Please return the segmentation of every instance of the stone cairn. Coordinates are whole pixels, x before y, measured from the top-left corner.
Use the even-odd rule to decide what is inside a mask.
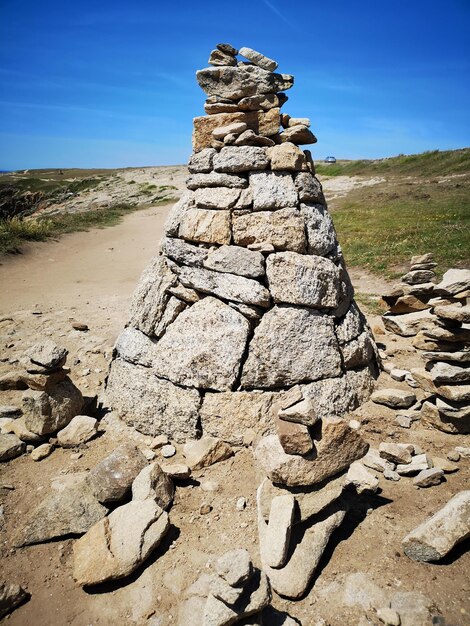
[[[470,296],[470,269],[450,269],[445,273],[441,282],[437,283],[432,255],[428,254],[412,258],[410,271],[402,277],[402,284],[383,297],[390,310],[383,317],[384,326],[389,331],[402,336],[413,337],[412,344],[419,351],[426,367],[413,369],[404,377],[411,386],[420,386],[428,395],[421,408],[421,419],[431,426],[448,433],[470,434],[470,308],[467,303]]]
[[[335,463],[336,443],[320,454],[324,441],[336,441],[326,433],[342,430],[337,418],[367,400],[378,372],[375,343],[365,320],[354,301],[353,290],[310,153],[297,146],[316,142],[307,119],[281,114],[280,107],[288,100],[284,92],[293,86],[293,76],[274,72],[278,63],[248,48],[239,51],[248,61],[237,61],[237,49],[222,43],[210,54],[210,67],[197,71],[197,81],[206,94],[205,116],[194,118],[193,146],[186,192],[170,213],[160,251],[143,274],[133,300],[129,322],[117,341],[107,383],[108,404],[115,412],[146,435],[165,434],[180,442],[203,434],[219,438],[233,445],[249,445],[258,437],[276,433],[275,406],[280,400],[291,421],[284,424],[300,432],[311,455],[331,466],[345,467],[348,462]],[[314,438],[309,437],[315,413]],[[319,471],[310,482],[321,481]],[[288,406],[285,397],[296,397]],[[313,441],[322,436],[318,447]]]

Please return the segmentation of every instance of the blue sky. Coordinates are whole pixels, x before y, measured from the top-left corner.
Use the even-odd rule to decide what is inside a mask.
[[[203,114],[204,94],[195,81],[195,70],[206,66],[210,50],[219,42],[252,47],[278,60],[280,72],[295,74],[295,84],[283,109],[293,116],[311,117],[312,129],[320,141],[313,147],[314,157],[371,158],[436,149],[451,149],[470,145],[470,61],[469,48],[470,0],[397,0],[246,0],[218,1],[104,0],[0,0],[0,169],[55,167],[113,167],[186,163],[190,152],[192,117]]]

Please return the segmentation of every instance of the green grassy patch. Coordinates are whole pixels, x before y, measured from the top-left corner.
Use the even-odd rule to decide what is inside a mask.
[[[395,277],[403,272],[403,266],[408,264],[412,255],[433,252],[440,272],[444,272],[450,267],[465,267],[470,265],[470,175],[440,183],[436,181],[396,179],[373,186],[354,189],[346,197],[337,199],[332,212],[340,243],[349,266],[360,266],[389,277]]]
[[[10,220],[0,221],[0,254],[16,252],[25,241],[41,241],[67,233],[111,226],[119,223],[124,215],[144,207],[130,204],[118,204],[112,207],[79,213],[64,213],[52,216],[29,219],[14,218]]]
[[[345,175],[343,176],[401,175],[424,176],[445,176],[455,174],[470,173],[470,147],[458,150],[446,151],[436,150],[414,155],[400,155],[396,157],[374,160],[339,161],[333,164],[316,163],[316,172],[321,175],[334,176]]]

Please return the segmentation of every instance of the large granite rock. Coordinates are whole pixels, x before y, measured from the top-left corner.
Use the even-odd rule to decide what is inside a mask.
[[[23,395],[23,411],[25,418],[25,425],[30,431],[39,435],[44,435],[53,433],[65,427],[72,419],[76,415],[80,414],[83,406],[83,397],[79,389],[75,386],[68,376],[47,392],[43,391],[30,391]]]
[[[245,172],[259,170],[263,170],[267,168],[269,164],[269,160],[265,150],[259,147],[242,146],[244,147],[230,146],[222,148],[218,154],[214,158],[214,170],[217,172],[228,172],[232,173]]]
[[[337,245],[336,234],[331,216],[325,206],[321,204],[301,204],[300,211],[305,220],[308,241],[307,250],[309,254],[324,256],[333,251]]]
[[[134,480],[147,465],[147,460],[143,453],[134,445],[130,443],[126,443],[119,446],[92,469],[86,478],[86,482],[95,497],[102,503],[110,503],[122,500],[130,491]]]
[[[322,481],[341,472],[353,462],[365,455],[368,449],[368,445],[357,432],[349,427],[346,422],[339,418],[325,418],[319,427],[314,427],[314,436],[315,449],[310,455],[304,456],[285,454],[277,436],[270,435],[262,439],[255,450],[255,457],[269,478],[274,482],[290,486],[311,485]]]
[[[193,389],[186,389],[156,376],[150,369],[130,364],[119,358],[112,362],[107,384],[107,396],[109,404],[125,421],[145,434],[152,435],[164,434],[180,442],[196,436],[200,396],[199,392]]]
[[[246,246],[252,244],[270,244],[278,251],[288,250],[300,253],[305,252],[306,246],[306,240],[304,220],[297,209],[288,208],[275,211],[263,211],[245,214],[233,213],[232,226],[234,242],[240,246]]]
[[[196,387],[221,391],[231,389],[238,377],[242,356],[245,350],[249,329],[249,324],[245,317],[224,303],[214,298],[206,297],[182,313],[168,329],[157,345],[154,363],[154,372],[159,376],[174,383],[188,387]],[[226,277],[225,273],[216,276]]]
[[[206,269],[211,269],[220,272],[233,274],[250,278],[261,278],[265,273],[265,265],[263,255],[259,252],[254,251],[238,246],[222,246],[210,253],[203,264]]]
[[[149,499],[142,501],[132,501],[116,509],[107,517],[96,523],[83,537],[76,541],[73,547],[74,557],[74,578],[81,585],[93,585],[107,581],[122,578],[133,572],[140,564],[144,562],[160,543],[169,528],[168,514],[161,509],[155,502]]]
[[[298,202],[298,196],[291,174],[280,172],[252,172],[249,177],[253,196],[253,209],[258,211],[267,209],[272,210],[296,206]]]
[[[270,388],[283,387],[299,383],[337,376],[341,373],[341,359],[334,330],[332,318],[313,310],[289,307],[276,306],[264,315],[249,346],[248,356],[242,371],[241,384],[243,388]]]
[[[236,67],[213,67],[200,70],[195,73],[198,83],[207,95],[213,95],[235,100],[259,94],[274,93],[284,91],[292,87],[294,82],[294,77],[286,74],[278,74],[267,71],[255,65],[248,65]]]
[[[201,292],[213,295],[223,299],[251,305],[265,307],[269,306],[270,300],[270,295],[268,290],[257,281],[242,276],[205,269],[190,267],[182,267],[176,269],[179,279],[183,285]]]
[[[179,231],[179,236],[187,240],[199,243],[220,244],[229,244],[231,239],[230,220],[230,213],[226,210],[195,209],[191,208],[186,211],[181,220]]]
[[[337,308],[339,300],[339,271],[335,264],[328,259],[318,256],[301,255],[294,252],[281,252],[268,256],[266,270],[271,295],[276,303],[284,303],[317,308]]]

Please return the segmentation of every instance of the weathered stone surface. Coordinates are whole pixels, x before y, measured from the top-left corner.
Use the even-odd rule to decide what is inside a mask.
[[[246,123],[241,121],[242,122],[233,122],[226,125],[217,127],[212,131],[212,135],[214,139],[226,142],[225,141],[225,138],[229,135],[237,136],[243,132],[247,129]]]
[[[227,443],[217,438],[205,436],[200,439],[187,442],[182,450],[187,463],[191,470],[199,469],[210,466],[217,462],[225,460],[233,455],[233,450]]]
[[[47,370],[47,373],[32,373],[27,371],[20,374],[21,381],[30,389],[40,391],[45,391],[47,392],[67,377],[70,371],[68,368],[57,368],[53,370]]]
[[[422,407],[421,414],[422,421],[432,427],[444,432],[455,434],[470,434],[470,419],[466,413],[461,416],[447,412],[446,414],[440,410],[437,405],[430,402],[424,402]]]
[[[167,291],[171,286],[176,286],[177,282],[176,276],[172,273],[164,257],[156,255],[143,273],[133,297],[130,309],[130,313],[129,326],[138,329],[147,335],[154,334],[155,327],[159,322],[163,315],[170,296]]]
[[[247,59],[251,62],[265,70],[271,72],[277,68],[278,64],[277,62],[258,52],[250,48],[246,47],[242,47],[239,51],[239,54]]]
[[[25,523],[15,538],[14,543],[16,547],[44,542],[54,538],[72,534],[79,535],[85,533],[90,527],[107,514],[107,509],[98,501],[82,478],[77,480],[68,488],[58,491],[54,491],[42,499],[39,505],[28,513]]]
[[[410,451],[406,445],[386,442],[382,442],[379,446],[379,453],[381,457],[393,463],[406,464],[411,463],[412,459],[412,455]]]
[[[346,486],[350,484],[354,486],[358,494],[365,492],[376,492],[379,485],[379,479],[359,461],[355,461],[350,467],[347,474],[345,482]]]
[[[246,146],[269,147],[275,145],[275,142],[271,139],[267,137],[261,136],[257,134],[252,130],[248,129],[234,140],[233,145],[238,146]]]
[[[347,369],[354,368],[365,365],[373,360],[376,354],[376,347],[371,334],[368,328],[355,339],[341,346],[341,351],[343,355],[343,359],[344,365]]]
[[[317,142],[317,139],[307,126],[301,125],[296,125],[286,129],[282,132],[280,136],[282,142],[291,142],[297,145],[313,144]]]
[[[442,319],[447,320],[452,320],[464,323],[470,323],[470,305],[462,306],[458,306],[448,305],[446,306],[440,306],[434,307],[433,311],[436,316]]]
[[[415,336],[420,330],[433,328],[436,317],[428,310],[427,310],[401,315],[391,315],[387,314],[382,317],[383,323],[386,329],[401,336]]]
[[[216,598],[223,601],[226,605],[233,606],[239,599],[243,593],[244,589],[242,586],[238,587],[233,587],[220,577],[218,576],[214,576],[210,585],[210,594]]]
[[[392,388],[387,388],[385,389],[380,389],[372,393],[371,400],[375,403],[384,405],[394,409],[403,408],[408,408],[416,402],[416,395],[410,391]]]
[[[194,198],[195,203],[198,208],[215,209],[227,209],[232,208],[240,197],[241,189],[225,187],[207,187],[195,189]]]
[[[444,475],[444,470],[437,468],[428,468],[420,471],[418,475],[413,479],[413,485],[417,486],[421,488],[425,488],[437,485],[441,483]]]
[[[440,349],[444,351],[448,350],[451,351],[447,346],[450,344],[463,342],[468,344],[470,341],[470,328],[461,327],[463,328],[455,327],[451,328],[433,325],[433,326],[423,329],[422,333],[426,337],[440,343],[441,345]],[[454,350],[461,349],[457,346],[454,346]]]
[[[457,269],[453,268],[444,273],[442,281],[435,286],[435,293],[442,295],[453,295],[466,290],[470,289],[470,269]]]
[[[225,273],[229,273],[250,278],[259,278],[265,275],[265,267],[264,258],[261,253],[237,246],[229,246],[225,245],[209,253],[209,254],[203,265],[205,268]]]
[[[246,618],[261,611],[264,607],[268,605],[271,599],[271,593],[269,583],[265,574],[256,568],[254,573],[246,585],[244,592],[239,599],[234,605],[228,605],[209,593],[204,609],[203,626],[227,626],[239,621],[242,618]]]
[[[9,584],[6,582],[0,582],[0,619],[13,611],[18,606],[30,598],[30,594],[19,585],[15,584]]]
[[[282,106],[280,99],[277,94],[271,93],[262,94],[243,98],[237,103],[237,108],[242,111],[260,110],[258,109],[267,110],[273,108]]]
[[[325,204],[325,199],[323,193],[321,184],[317,178],[310,172],[300,172],[296,174],[294,179],[295,187],[299,195],[300,202],[311,203],[315,203],[323,205]]]
[[[76,541],[73,547],[74,555],[74,578],[81,585],[92,585],[124,577],[130,574],[144,561],[158,545],[168,530],[169,524],[168,515],[152,499],[143,501],[133,501],[116,509],[107,517],[96,523],[83,537]]]
[[[298,195],[291,175],[287,173],[275,172],[255,172],[250,174],[249,178],[253,196],[253,210],[266,210],[283,209],[289,207],[294,207],[297,205]]]
[[[258,489],[257,503],[261,514],[267,523],[269,518],[271,503],[276,496],[291,495],[295,498],[298,510],[294,517],[294,524],[299,524],[307,521],[322,511],[333,502],[340,497],[343,491],[345,480],[345,475],[341,475],[337,477],[330,478],[325,481],[312,486],[292,487],[290,488],[284,485],[275,485],[267,478],[265,478]]]
[[[158,463],[153,463],[144,467],[136,477],[132,484],[132,501],[144,501],[150,499],[157,503],[159,507],[165,510],[170,506],[173,500],[175,489],[172,481],[167,474]]]
[[[379,472],[383,473],[387,470],[394,470],[395,464],[385,458],[381,457],[379,450],[374,448],[369,448],[369,450],[365,456],[361,459],[361,463],[365,466]]]
[[[253,572],[252,563],[248,552],[244,549],[238,549],[227,552],[216,560],[215,565],[215,570],[220,578],[226,581],[229,585],[234,587],[241,586],[251,577]]]
[[[325,206],[318,204],[310,205],[301,203],[300,212],[305,221],[307,232],[307,251],[311,254],[324,256],[333,251],[337,245],[336,233],[334,227],[332,219]]]
[[[202,69],[196,72],[196,76],[198,83],[207,95],[215,95],[236,100],[249,96],[267,93],[276,93],[280,91],[284,91],[292,87],[294,82],[294,77],[289,75],[272,73],[265,70],[255,65],[248,65],[235,68],[227,67],[215,67]]]
[[[64,363],[68,353],[67,349],[63,347],[59,347],[56,343],[48,339],[47,339],[35,344],[27,350],[25,354],[32,362],[41,366],[47,369],[53,369],[62,366]]]
[[[276,568],[283,567],[286,562],[293,523],[296,502],[294,496],[288,494],[274,497],[271,503],[268,526],[267,524],[265,539],[261,547],[263,551],[261,557],[262,561],[270,567]]]
[[[54,449],[54,445],[47,443],[40,445],[31,452],[30,456],[32,460],[36,462],[48,457]]]
[[[178,269],[178,275],[181,282],[186,286],[197,290],[204,293],[212,294],[224,299],[251,305],[265,307],[269,306],[270,300],[270,295],[268,290],[258,282],[254,280],[233,274],[222,273],[207,269],[184,267]]]
[[[272,481],[290,486],[311,485],[322,481],[341,472],[353,462],[365,455],[368,449],[368,444],[340,418],[324,418],[321,430],[314,438],[316,450],[306,457],[290,455],[285,453],[277,437],[272,435],[262,439],[255,450],[255,457]]]
[[[447,417],[455,419],[470,419],[470,405],[467,403],[463,403],[448,401],[444,401],[442,398],[436,397],[436,405],[440,412]]]
[[[186,465],[179,463],[169,463],[171,464],[162,463],[161,468],[169,477],[175,480],[186,480],[190,477],[191,473],[191,469]]]
[[[216,49],[211,51],[208,63],[215,66],[236,66],[237,62],[236,58],[232,55],[218,49]]]
[[[133,444],[127,443],[121,445],[117,448],[90,471],[86,480],[93,493],[98,500],[103,503],[115,502],[123,499],[130,490],[134,480],[143,468],[147,466],[147,460],[141,451]]]
[[[214,170],[217,172],[228,172],[235,173],[259,170],[263,170],[267,168],[269,164],[269,160],[264,148],[258,147],[243,146],[243,147],[232,146],[222,148],[220,152],[214,157]]]
[[[426,363],[437,361],[455,362],[456,363],[466,364],[470,363],[470,351],[443,352],[436,351],[436,352],[431,351],[429,352],[424,352],[420,355]]]
[[[188,168],[190,173],[208,173],[212,171],[213,158],[217,153],[216,149],[210,148],[206,148],[200,151],[192,153],[189,161]]]
[[[123,330],[117,339],[114,347],[115,353],[128,362],[141,365],[150,368],[155,357],[156,345],[149,337],[136,328],[128,327]]]
[[[335,329],[339,344],[342,345],[346,344],[359,337],[363,330],[365,322],[365,318],[355,302],[352,302],[347,312],[343,317],[336,321]]]
[[[404,295],[397,298],[395,303],[390,307],[390,312],[393,314],[398,314],[411,313],[427,309],[429,308],[429,305],[421,300],[412,295]]]
[[[284,409],[280,409],[278,413],[279,418],[286,421],[305,425],[306,426],[312,426],[320,419],[317,413],[314,402],[310,398],[306,398]]]
[[[162,250],[166,255],[179,264],[195,266],[200,267],[205,259],[206,259],[209,251],[206,249],[188,243],[180,239],[167,237],[162,240]]]
[[[107,394],[109,404],[125,421],[145,434],[154,435],[164,433],[179,442],[184,441],[189,437],[194,437],[196,433],[200,395],[196,390],[186,389],[177,386],[168,381],[156,377],[149,369],[129,364],[121,359],[117,359],[112,362],[108,379]]]
[[[31,431],[40,435],[50,434],[66,426],[74,416],[80,413],[83,405],[83,396],[77,387],[76,387],[68,377],[47,392],[39,391],[30,391],[23,395],[23,411],[25,418],[25,425]]]
[[[233,445],[245,445],[251,443],[251,439],[256,435],[273,434],[275,430],[273,412],[273,403],[278,399],[278,394],[273,392],[251,391],[236,392],[206,393],[200,410],[202,429],[204,433],[221,439]],[[248,435],[250,440],[245,440]]]
[[[243,246],[254,244],[270,244],[277,250],[289,250],[301,253],[306,250],[306,242],[304,222],[298,210],[286,208],[275,211],[264,211],[241,215],[234,214],[232,219],[233,237],[236,244]]]
[[[293,422],[285,421],[276,417],[276,430],[282,447],[286,454],[291,454],[304,455],[308,454],[313,450],[314,446],[308,427],[302,424]]]
[[[159,341],[155,355],[154,370],[156,374],[177,384],[220,390],[230,389],[237,378],[242,355],[245,349],[249,328],[249,324],[245,318],[226,304],[214,298],[205,298],[182,313]]]
[[[259,388],[282,387],[307,381],[336,376],[341,372],[341,361],[338,346],[334,332],[332,319],[313,310],[276,306],[264,315],[250,344],[248,357],[243,368],[241,383],[244,388]]]
[[[308,118],[297,118],[289,117],[287,127],[290,127],[302,125],[305,126],[310,127],[311,123],[310,119]]]
[[[456,544],[470,537],[470,491],[462,491],[451,499],[446,505],[412,531],[404,538],[402,543],[405,554],[414,560],[429,562],[438,561],[448,554]]]
[[[309,526],[303,531],[299,531],[299,537],[294,536],[291,542],[293,546],[289,552],[287,564],[283,567],[276,569],[270,567],[263,559],[264,546],[267,540],[267,527],[258,505],[258,525],[263,569],[267,574],[272,587],[279,595],[293,599],[301,597],[305,592],[331,536],[334,531],[341,523],[345,516],[345,510],[337,510],[330,515],[313,525]]]
[[[219,140],[224,139],[229,134],[234,134],[233,140],[243,132],[248,129],[253,131],[257,134],[263,136],[268,136],[273,135],[278,132],[280,123],[279,108],[272,108],[266,111],[261,110],[255,111],[218,113],[207,116],[203,116],[194,118],[193,135],[193,148],[195,152],[210,147],[214,139]]]
[[[57,435],[58,444],[63,447],[73,447],[80,444],[85,443],[95,436],[98,428],[98,423],[96,419],[85,415],[76,415],[66,427],[58,432]]]
[[[293,304],[315,308],[335,308],[338,304],[339,269],[328,259],[318,256],[313,256],[300,255],[294,252],[280,252],[269,256],[266,265],[266,270],[270,291],[275,302]]]
[[[190,241],[205,243],[228,244],[231,240],[230,217],[229,211],[225,210],[189,209],[183,216],[181,222],[179,232],[179,236]]]
[[[193,195],[191,191],[185,191],[177,203],[173,206],[168,215],[165,224],[165,234],[169,237],[176,237],[178,234],[181,218],[187,210],[193,206]],[[143,283],[147,284],[153,280],[155,282],[155,276],[152,276],[151,267],[159,262],[159,257],[157,256],[152,261],[150,265],[145,269],[138,287],[144,287]],[[203,176],[207,176],[204,173]]]
[[[415,270],[407,273],[401,278],[402,282],[412,285],[432,282],[436,275],[433,271],[429,270]]]
[[[32,432],[27,428],[25,424],[25,420],[24,416],[13,420],[7,418],[8,422],[3,422],[1,429],[2,434],[7,434],[12,433],[18,437],[22,441],[28,443],[35,443],[39,442],[43,440],[42,436]]]
[[[271,170],[276,171],[297,171],[306,170],[307,168],[305,156],[302,150],[297,146],[289,142],[283,144],[277,145],[267,149],[266,152],[271,162]]]
[[[22,454],[26,449],[26,444],[22,441],[13,433],[6,434],[0,434],[0,462],[5,462],[18,456]]]
[[[242,189],[248,187],[248,182],[246,178],[234,174],[226,173],[221,173],[212,171],[211,173],[194,174],[190,176],[186,183],[188,189],[195,190],[199,188],[212,187],[220,187],[237,188]],[[170,232],[166,234],[170,237]]]
[[[432,379],[435,384],[452,383],[462,383],[470,381],[470,366],[463,366],[442,362],[432,363],[431,374]]]

